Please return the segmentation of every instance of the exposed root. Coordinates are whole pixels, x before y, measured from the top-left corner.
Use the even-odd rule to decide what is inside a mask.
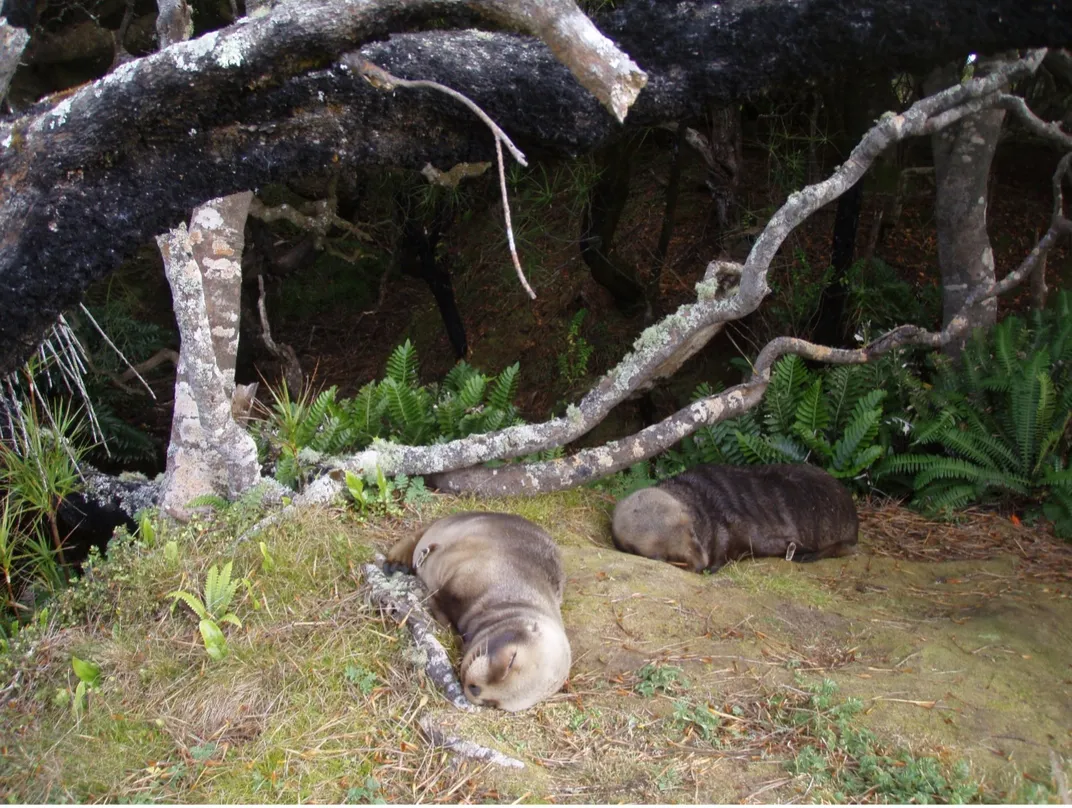
[[[434,621],[428,613],[423,604],[426,593],[421,583],[414,575],[398,575],[388,578],[381,569],[382,557],[377,557],[376,563],[366,564],[362,567],[368,589],[369,601],[394,620],[407,625],[419,652],[427,675],[453,706],[461,710],[472,711],[476,708],[466,700],[451,663],[444,648],[434,635]]]
[[[440,747],[447,749],[460,757],[476,760],[504,767],[520,769],[526,767],[523,762],[497,751],[478,744],[472,741],[448,734],[439,726],[429,714],[424,714],[418,719],[418,723],[433,746]]]

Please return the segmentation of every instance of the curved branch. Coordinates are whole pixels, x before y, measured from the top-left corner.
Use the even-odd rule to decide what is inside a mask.
[[[975,102],[992,96],[1011,81],[1036,70],[1046,51],[1039,50],[985,77],[969,81],[920,100],[902,114],[888,114],[865,135],[846,161],[829,178],[792,194],[768,222],[741,269],[738,293],[725,299],[717,295],[716,274],[727,267],[721,262],[710,263],[704,280],[697,285],[697,302],[682,305],[678,310],[644,331],[634,344],[634,348],[589,391],[577,406],[570,406],[566,416],[535,425],[523,425],[434,446],[400,446],[381,442],[355,456],[332,460],[330,466],[358,472],[380,466],[386,473],[429,474],[468,468],[493,459],[513,458],[563,445],[576,440],[602,421],[615,406],[643,387],[664,367],[672,365],[683,345],[698,351],[717,331],[717,326],[755,311],[769,291],[766,278],[771,262],[787,236],[810,216],[853,186],[883,151],[900,140],[925,133],[932,120],[940,116],[946,125],[975,112]]]
[[[663,421],[629,437],[548,462],[495,468],[477,467],[435,476],[429,481],[436,487],[453,493],[472,492],[484,495],[534,494],[560,490],[607,476],[664,451],[698,429],[739,415],[758,404],[769,383],[774,364],[784,355],[796,354],[812,360],[835,364],[864,364],[895,348],[912,345],[939,348],[959,338],[970,328],[968,313],[980,302],[1007,292],[1032,274],[1063,235],[1072,234],[1072,223],[1064,216],[1061,180],[1072,164],[1071,152],[1062,158],[1053,176],[1055,206],[1050,228],[1017,269],[998,282],[969,296],[958,313],[941,332],[931,332],[916,326],[900,326],[859,349],[838,349],[790,337],[777,337],[766,344],[758,356],[752,378],[748,382],[694,402]]]

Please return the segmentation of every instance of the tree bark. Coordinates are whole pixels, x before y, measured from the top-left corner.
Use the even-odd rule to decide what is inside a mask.
[[[87,285],[103,277],[141,245],[186,217],[202,201],[274,181],[371,164],[446,166],[490,159],[490,139],[454,101],[423,92],[382,94],[335,66],[341,53],[428,14],[451,14],[471,25],[470,6],[490,15],[488,3],[446,0],[431,7],[428,0],[313,0],[279,5],[266,14],[123,65],[106,77],[55,98],[0,126],[0,375],[16,367],[32,352],[59,312],[78,301]],[[1044,4],[1015,1],[909,0],[895,4],[865,0],[848,5],[838,0],[737,0],[733,4],[688,0],[670,6],[650,0],[625,0],[598,19],[606,34],[643,65],[651,78],[630,115],[630,125],[649,125],[701,113],[710,101],[728,102],[772,85],[821,79],[847,61],[878,61],[894,70],[919,70],[966,53],[1072,42],[1070,0]],[[400,35],[362,47],[362,56],[398,74],[441,81],[467,94],[513,135],[553,152],[573,154],[595,148],[614,131],[614,121],[557,61],[548,47],[530,38],[501,31],[495,33],[441,32]],[[616,84],[602,91],[606,97],[635,97],[641,72],[616,56]],[[582,53],[572,63],[583,81],[592,81]],[[539,32],[523,14],[516,27]]]
[[[598,163],[600,174],[598,180],[591,187],[582,217],[580,241],[580,252],[595,281],[609,291],[621,308],[628,308],[637,304],[643,297],[643,288],[638,281],[636,268],[624,260],[614,248],[614,237],[627,200],[632,170],[632,158],[641,140],[637,135],[619,141],[609,146],[600,153]]]
[[[995,282],[995,264],[986,224],[988,183],[991,165],[1005,114],[1004,109],[992,108],[967,117],[933,135],[932,142],[937,187],[935,204],[937,225],[939,263],[943,300],[943,325],[947,325],[974,291]],[[996,322],[997,302],[993,298],[979,302],[968,314],[970,330],[944,347],[944,353],[958,357],[973,328],[987,328]],[[930,93],[959,82],[961,63],[952,63],[936,70],[925,80],[925,90]],[[1004,59],[981,59],[975,68],[978,75],[986,75]]]
[[[20,58],[30,39],[29,35],[19,28],[9,25],[4,18],[0,16],[0,104],[4,101],[12,78],[18,66]]]
[[[194,211],[189,232],[183,223],[158,240],[172,294],[180,336],[180,347],[171,439],[168,449],[167,466],[161,490],[161,506],[171,516],[181,519],[188,517],[187,503],[199,496],[211,494],[234,498],[260,481],[257,451],[252,437],[239,426],[232,415],[235,357],[237,352],[243,230],[252,193],[247,192],[208,202]]]

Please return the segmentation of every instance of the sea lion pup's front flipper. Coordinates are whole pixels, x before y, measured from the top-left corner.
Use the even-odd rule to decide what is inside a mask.
[[[388,553],[383,567],[385,574],[389,575],[399,572],[413,573],[420,562],[424,560],[422,556],[415,564],[414,551],[429,526],[425,526],[413,534],[396,542],[391,548]]]

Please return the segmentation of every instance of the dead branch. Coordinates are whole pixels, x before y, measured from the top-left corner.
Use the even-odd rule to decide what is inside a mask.
[[[460,737],[449,734],[436,723],[432,716],[426,713],[418,719],[418,723],[433,746],[447,749],[460,757],[488,763],[508,768],[524,768],[523,762],[497,751]]]
[[[504,215],[509,248],[513,263],[520,282],[531,299],[537,298],[525,276],[518,257],[512,227],[505,178],[502,144],[506,144],[512,155],[523,167],[528,165],[523,154],[496,123],[473,102],[462,94],[437,82],[424,80],[404,80],[392,75],[378,66],[364,59],[357,52],[344,55],[342,60],[355,74],[360,75],[374,87],[389,92],[397,87],[434,89],[460,101],[488,126],[494,137]]]
[[[313,236],[314,247],[318,250],[324,249],[326,236],[332,227],[337,227],[346,231],[359,240],[367,242],[372,240],[367,233],[337,214],[338,202],[335,190],[335,178],[330,182],[328,198],[310,203],[314,211],[311,215],[303,213],[291,205],[284,203],[274,207],[267,207],[255,196],[251,203],[249,215],[266,222],[285,220]]]
[[[970,324],[968,313],[980,302],[1003,294],[1031,276],[1063,235],[1072,233],[1072,224],[1063,213],[1062,179],[1072,164],[1072,151],[1062,158],[1053,176],[1054,209],[1050,228],[1019,266],[1000,281],[970,295],[946,327],[936,333],[913,325],[899,326],[860,349],[838,349],[790,337],[779,337],[772,340],[759,352],[750,381],[697,401],[666,419],[627,438],[584,450],[571,456],[541,463],[494,468],[478,467],[432,476],[429,481],[437,488],[454,493],[470,491],[486,495],[548,492],[567,488],[607,476],[664,451],[701,427],[737,416],[759,403],[769,383],[771,372],[778,359],[788,354],[796,354],[808,359],[833,364],[864,364],[898,347],[915,346],[939,348],[954,341],[968,331]]]
[[[0,103],[4,100],[12,78],[18,66],[22,54],[30,40],[29,34],[21,28],[14,27],[8,24],[5,18],[0,17]]]
[[[422,604],[428,594],[416,576],[402,574],[386,577],[379,566],[383,559],[378,559],[376,563],[362,565],[362,571],[365,577],[370,602],[384,613],[400,624],[407,626],[419,651],[424,658],[424,669],[428,676],[455,708],[466,711],[472,711],[476,708],[465,698],[450,661],[441,643],[436,639],[434,630],[435,622]]]
[[[379,442],[360,454],[332,461],[333,467],[359,472],[379,466],[388,474],[441,474],[439,482],[452,490],[463,490],[447,481],[444,472],[455,472],[475,484],[491,471],[471,468],[492,459],[508,459],[563,445],[579,438],[603,420],[611,409],[650,382],[660,369],[672,363],[685,343],[697,350],[726,322],[736,320],[756,310],[769,291],[766,274],[780,246],[796,227],[859,181],[878,156],[892,144],[933,130],[932,120],[940,119],[947,125],[975,112],[979,99],[997,100],[998,91],[1011,81],[1036,70],[1045,52],[1038,50],[1016,62],[1009,62],[985,77],[971,80],[922,99],[900,114],[887,113],[862,139],[847,159],[828,179],[793,193],[768,222],[741,269],[737,294],[720,298],[715,267],[722,262],[712,262],[703,281],[697,285],[697,301],[680,306],[678,310],[644,331],[634,344],[634,348],[589,391],[577,406],[569,406],[566,416],[535,425],[523,425],[430,447],[402,446]],[[634,443],[616,442],[610,456],[601,456],[593,467],[594,456],[590,454],[540,465],[540,470],[563,469],[571,463],[575,474],[551,474],[561,485],[567,478],[579,481],[610,473],[616,463],[624,461],[624,452],[637,450]],[[742,386],[726,392],[716,410],[736,414],[739,396],[751,400],[755,389]],[[692,420],[695,427],[701,414],[686,409],[671,417]],[[664,439],[681,431],[682,422],[668,426]],[[497,469],[499,477],[520,475],[515,468]],[[529,491],[536,482],[531,476],[522,487]]]
[[[130,367],[116,378],[121,383],[128,382],[137,375],[146,373],[164,363],[167,362],[177,365],[179,356],[177,352],[172,349],[165,348],[158,351],[150,357],[142,362]]]

